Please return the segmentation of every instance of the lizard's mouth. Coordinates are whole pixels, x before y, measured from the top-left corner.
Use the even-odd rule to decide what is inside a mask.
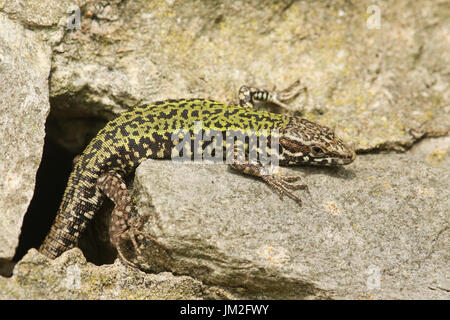
[[[352,150],[352,154],[350,159],[348,163],[350,163],[354,161],[356,157],[356,152]]]
[[[355,159],[356,158],[356,154],[352,149],[350,152],[350,156],[340,159],[342,162],[343,163],[338,162],[341,164],[345,165],[348,164],[352,163]]]
[[[341,149],[340,151],[335,153],[334,157],[332,157],[331,162],[331,164],[336,165],[346,165],[351,163],[355,160],[356,156],[356,154],[353,148],[342,142],[341,141],[340,147],[341,145]]]
[[[355,160],[356,156],[356,154],[352,149],[348,149],[348,150],[349,151],[344,154],[337,155],[329,157],[323,157],[311,158],[309,159],[309,163],[314,165],[325,166],[346,165],[351,163]]]
[[[339,157],[332,159],[332,164],[339,165],[346,165],[351,163],[355,160],[356,156],[356,154],[353,150],[349,150],[347,156],[342,157]]]
[[[296,158],[290,157],[284,161],[288,165],[301,165],[303,164],[317,166],[335,166],[346,165],[351,163],[355,160],[356,156],[355,152],[351,152],[348,156],[321,157],[321,158],[318,157],[314,158],[310,156]]]

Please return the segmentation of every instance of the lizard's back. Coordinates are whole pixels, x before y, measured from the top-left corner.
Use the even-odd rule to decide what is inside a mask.
[[[257,131],[280,128],[289,122],[289,117],[283,115],[255,109],[229,105],[205,99],[184,99],[180,100],[168,100],[142,106],[121,114],[105,126],[90,143],[78,159],[72,171],[55,221],[50,232],[39,249],[48,256],[55,257],[65,250],[74,246],[77,239],[102,203],[103,195],[96,186],[97,180],[101,174],[112,170],[124,175],[131,173],[142,161],[149,158],[170,159],[173,147],[173,134],[179,132],[181,128],[193,134],[196,125],[201,124],[202,128],[219,131],[224,134],[228,131]]]

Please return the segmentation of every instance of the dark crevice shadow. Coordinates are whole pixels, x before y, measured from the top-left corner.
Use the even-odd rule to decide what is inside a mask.
[[[57,210],[72,167],[72,159],[75,156],[46,137],[45,139],[41,163],[37,171],[35,188],[33,196],[24,218],[19,239],[19,243],[13,261],[17,262],[25,255],[30,248],[38,248],[49,230],[52,223],[56,215]]]
[[[53,137],[48,133],[45,138],[42,159],[36,175],[36,181],[34,193],[30,204],[24,217],[19,238],[19,243],[12,261],[13,264],[17,263],[27,253],[29,249],[34,248],[38,249],[48,232],[56,216],[73,164],[73,160],[77,154],[68,151],[55,142],[58,137]],[[79,246],[88,261],[98,265],[109,263],[113,263],[117,253],[110,243],[107,233],[107,223],[112,208],[111,203],[105,200],[105,204],[88,226],[87,230],[83,234],[80,240]],[[46,127],[50,124],[48,119]],[[49,125],[55,125],[54,122]]]

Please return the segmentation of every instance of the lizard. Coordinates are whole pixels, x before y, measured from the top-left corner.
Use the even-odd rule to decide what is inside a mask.
[[[299,80],[280,92],[244,86],[239,89],[239,105],[231,105],[207,99],[173,99],[145,104],[123,113],[107,123],[91,141],[75,162],[65,190],[55,220],[38,251],[51,258],[55,258],[76,245],[78,240],[106,197],[110,198],[115,205],[111,214],[109,230],[110,240],[124,261],[134,265],[126,259],[120,249],[119,242],[124,239],[131,239],[137,250],[135,236],[141,234],[142,220],[137,222],[132,218],[133,201],[124,179],[134,171],[139,164],[146,159],[171,159],[175,145],[173,134],[181,128],[192,133],[196,122],[201,121],[204,130],[214,130],[225,135],[230,130],[252,131],[259,132],[269,140],[277,138],[279,143],[265,147],[267,151],[277,155],[278,165],[283,166],[310,164],[314,165],[337,166],[345,165],[354,161],[356,153],[329,128],[301,117],[255,109],[255,102],[271,102],[283,108],[288,108],[285,102],[298,95],[304,88],[299,88]],[[301,205],[301,199],[292,191],[302,189],[307,191],[307,186],[300,183],[300,176],[283,176],[266,170],[265,166],[258,162],[240,161],[233,157],[230,165],[233,170],[260,178],[282,196],[286,194]],[[223,145],[225,154],[230,147],[227,141]],[[248,154],[249,140],[243,143]],[[276,132],[277,136],[272,136],[270,132]],[[234,144],[232,152],[236,152]]]

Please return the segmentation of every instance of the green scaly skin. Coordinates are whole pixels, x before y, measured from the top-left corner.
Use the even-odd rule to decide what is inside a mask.
[[[286,99],[255,88],[242,87],[240,91],[240,107],[203,99],[187,99],[162,101],[138,107],[120,115],[105,126],[90,143],[78,159],[71,174],[54,223],[40,248],[41,252],[52,258],[75,246],[80,236],[101,205],[105,196],[111,198],[116,205],[111,218],[110,236],[117,248],[119,239],[131,230],[132,236],[138,231],[130,223],[131,200],[123,180],[129,174],[145,159],[170,159],[174,145],[172,134],[184,128],[193,134],[195,122],[201,121],[203,129],[220,131],[225,136],[228,131],[256,131],[267,134],[270,142],[270,130],[277,129],[280,133],[280,165],[308,163],[323,165],[338,165],[350,163],[355,157],[354,152],[338,139],[330,129],[304,119],[253,109],[253,102],[257,100],[270,101],[285,106],[280,102]],[[236,163],[232,167],[245,173],[261,177],[267,183],[282,195],[286,193],[300,203],[300,199],[287,190],[304,189],[304,185],[296,186],[291,183],[300,179],[296,177],[285,178],[272,176],[262,173],[260,165]],[[119,251],[120,256],[125,260],[123,254]],[[288,95],[284,98],[292,98]]]

